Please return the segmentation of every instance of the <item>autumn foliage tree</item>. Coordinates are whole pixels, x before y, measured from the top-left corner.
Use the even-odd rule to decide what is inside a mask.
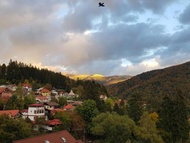
[[[141,116],[139,121],[139,125],[136,129],[136,136],[138,136],[138,139],[142,141],[140,142],[149,143],[164,143],[163,139],[162,138],[157,129],[156,121],[157,121],[156,115],[155,113],[151,114],[148,114],[148,112],[144,112],[142,116]]]

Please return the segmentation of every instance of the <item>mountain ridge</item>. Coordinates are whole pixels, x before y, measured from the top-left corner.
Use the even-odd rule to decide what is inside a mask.
[[[120,75],[106,76],[99,74],[82,74],[70,75],[72,74],[68,75],[67,74],[65,75],[72,79],[77,80],[77,79],[84,80],[93,80],[104,85],[108,85],[121,82],[127,80],[131,78],[133,76],[125,75]]]
[[[138,75],[134,76],[130,79],[129,80],[107,86],[108,91],[110,94],[111,95],[118,95],[125,96],[137,90],[143,92],[143,89],[150,92],[153,92],[152,88],[153,89],[158,92],[157,89],[163,87],[161,88],[165,89],[164,86],[165,86],[170,89],[177,88],[182,88],[182,86],[186,87],[190,92],[190,86],[188,88],[187,85],[190,85],[190,65],[190,61],[179,65],[177,65],[171,66],[163,69],[159,69],[146,72],[142,73]],[[159,90],[162,91],[162,89]],[[148,89],[149,87],[149,91]]]

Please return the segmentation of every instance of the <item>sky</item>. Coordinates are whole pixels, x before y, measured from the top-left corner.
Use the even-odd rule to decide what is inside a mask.
[[[99,0],[0,0],[0,64],[8,64],[11,59],[38,67],[69,74],[101,74],[106,76],[111,75],[129,75],[133,76],[150,70],[159,69],[184,63],[190,60],[190,0],[100,0],[105,3],[105,7],[98,7]]]

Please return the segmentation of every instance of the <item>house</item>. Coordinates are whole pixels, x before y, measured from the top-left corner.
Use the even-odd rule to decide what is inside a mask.
[[[58,108],[59,106],[59,104],[55,102],[47,102],[43,104],[45,105],[44,106],[46,110],[53,110],[54,108]]]
[[[75,101],[71,104],[74,106],[77,106],[82,104],[84,102],[80,101]]]
[[[43,96],[37,95],[35,98],[35,99],[37,103],[42,103],[49,102],[51,100],[49,96]]]
[[[107,98],[107,96],[105,95],[100,95],[100,99],[105,101]]]
[[[60,97],[64,96],[65,91],[64,93],[64,91],[60,91],[59,93],[58,91],[58,94]]]
[[[51,90],[52,95],[56,96],[57,94],[58,96],[58,92],[55,90]]]
[[[17,87],[15,84],[11,84],[6,86],[9,90],[14,91],[16,91]]]
[[[125,106],[127,104],[127,100],[124,100],[118,99],[118,101],[116,101],[116,104],[118,104],[118,106],[121,106],[121,103],[122,101]]]
[[[56,109],[52,109],[50,113],[52,114],[50,115],[55,115],[56,112],[64,112],[64,110],[59,108],[54,108]]]
[[[65,106],[62,108],[66,111],[73,111],[75,108],[76,107],[71,104],[69,104]]]
[[[44,88],[39,90],[39,94],[43,96],[50,96],[51,95],[51,91],[50,91],[47,89]]]
[[[0,116],[4,114],[8,115],[10,118],[14,118],[14,119],[20,116],[19,110],[4,110],[0,111]]]
[[[3,101],[7,102],[12,95],[12,92],[9,88],[5,87],[1,86],[3,87],[0,87],[0,97]]]
[[[17,141],[13,141],[13,143],[84,143],[80,140],[76,140],[67,130],[63,130],[63,131],[56,132],[42,135],[40,136],[35,136],[30,138],[18,140]]]
[[[43,127],[41,128],[43,128],[49,131],[52,131],[54,127],[61,125],[63,123],[58,119],[54,119],[52,120],[48,120],[46,124],[41,126]]]
[[[27,94],[32,91],[32,85],[30,84],[24,84],[22,85],[23,93]]]
[[[45,109],[43,104],[30,104],[28,108],[29,109],[25,109],[21,111],[22,117],[24,119],[28,118],[32,121],[36,121],[34,120],[38,117],[46,117],[45,114]]]
[[[76,95],[72,90],[68,93],[67,98],[72,99],[79,96],[77,94]]]

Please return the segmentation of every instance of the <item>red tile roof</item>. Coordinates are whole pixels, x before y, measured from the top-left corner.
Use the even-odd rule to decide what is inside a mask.
[[[43,88],[41,91],[42,92],[47,93],[51,92],[47,89]]]
[[[76,107],[71,104],[69,104],[63,107],[64,110],[74,109]]]
[[[4,90],[5,92],[6,87],[2,87],[1,89],[0,87],[0,92],[1,94]]]
[[[0,111],[0,116],[4,114],[9,115],[11,115],[11,117],[15,117],[19,112],[19,110],[2,110],[4,111]]]
[[[49,98],[45,96],[41,96],[40,95],[36,96],[36,99],[44,100],[48,100]]]
[[[43,107],[45,105],[41,104],[30,104],[29,107]]]
[[[1,99],[6,102],[11,98],[8,96],[2,96],[4,97],[0,97],[0,99]]]
[[[19,112],[23,113],[28,113],[28,109],[24,109]]]
[[[58,108],[53,109],[51,111],[52,116],[53,115],[57,112],[63,112],[65,110]]]
[[[30,84],[24,84],[21,86],[26,87],[30,87],[31,89],[32,85]]]
[[[62,123],[59,119],[52,119],[54,120],[49,120],[47,124],[51,126],[63,124]]]
[[[37,136],[25,139],[14,141],[12,142],[15,143],[45,143],[45,141],[49,141],[49,143],[64,143],[63,139],[64,140],[65,138],[66,142],[67,143],[81,143],[81,140],[79,141],[76,140],[68,131],[64,130],[62,131],[56,132],[43,135],[39,136]]]

